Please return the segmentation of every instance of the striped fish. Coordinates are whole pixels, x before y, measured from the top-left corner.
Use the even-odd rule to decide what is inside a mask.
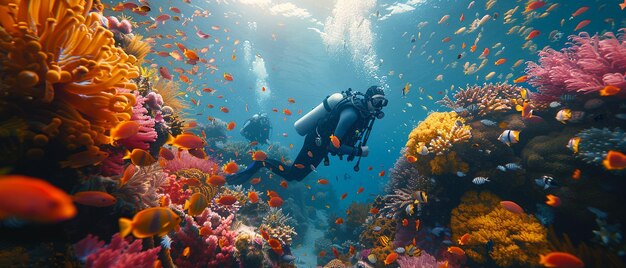
[[[488,177],[477,177],[473,179],[472,182],[477,185],[481,185],[487,182],[491,182],[490,181]]]

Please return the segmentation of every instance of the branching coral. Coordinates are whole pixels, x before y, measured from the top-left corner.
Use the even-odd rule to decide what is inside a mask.
[[[624,50],[624,34],[617,35],[610,32],[600,35],[589,36],[585,31],[577,36],[573,35],[569,37],[571,41],[568,48],[557,51],[548,47],[539,52],[539,64],[530,61],[526,70],[530,84],[537,88],[539,92],[533,97],[535,101],[548,103],[559,99],[562,95],[569,94],[578,95],[597,92],[606,86],[611,85],[621,89],[620,96],[626,94],[626,82],[625,78],[626,68],[626,50]]]
[[[613,131],[607,128],[600,129],[596,128],[592,128],[586,129],[575,135],[580,138],[579,148],[576,157],[590,164],[598,165],[602,165],[602,160],[606,158],[608,150],[617,150],[626,151],[626,133],[621,129],[616,127]]]
[[[126,53],[130,55],[134,55],[137,60],[137,63],[140,64],[143,60],[150,52],[151,48],[149,44],[143,41],[142,42],[143,37],[139,35],[134,35],[123,48]]]
[[[479,194],[475,192],[468,192],[462,197],[460,205],[451,212],[451,226],[453,234],[453,239],[457,239],[465,233],[469,233],[472,237],[465,250],[467,256],[480,263],[485,263],[487,254],[498,265],[503,266],[520,265],[524,266],[534,264],[538,255],[548,251],[547,230],[531,215],[516,215],[499,205],[500,199],[496,196],[488,192],[483,192]],[[488,241],[492,241],[494,246],[491,252],[486,251],[485,245]]]
[[[401,267],[425,267],[423,268],[430,267],[449,267],[443,262],[438,262],[435,257],[432,256],[427,253],[422,251],[420,255],[416,257],[412,257],[404,255],[399,257],[397,260],[398,265]]]
[[[385,206],[380,211],[381,215],[385,215],[387,217],[398,218],[398,216],[406,211],[411,211],[410,215],[411,214],[416,213],[414,214],[419,215],[422,209],[425,204],[417,201],[419,197],[420,193],[418,190],[412,190],[412,188],[402,188],[398,189],[395,189],[393,194],[389,194],[384,197],[385,202]],[[409,216],[407,212],[406,216]]]
[[[467,141],[471,136],[471,127],[463,124],[466,121],[455,112],[435,112],[428,115],[428,117],[415,128],[411,132],[406,146],[408,155],[414,156],[419,159],[422,156],[418,153],[422,144],[427,146],[429,152],[438,155],[442,154],[450,150],[453,143],[458,143]]]
[[[386,186],[385,191],[390,194],[393,193],[394,189],[407,188],[418,189],[430,192],[434,187],[435,182],[429,178],[420,173],[416,165],[409,163],[404,155],[406,154],[406,148],[403,148],[400,153],[401,155],[396,161],[390,171],[389,175],[390,179],[388,184]]]
[[[110,142],[105,131],[130,118],[135,99],[132,94],[120,92],[117,88],[136,89],[136,85],[129,80],[139,75],[135,57],[127,55],[121,48],[115,46],[112,33],[101,25],[101,15],[95,12],[89,12],[94,2],[89,0],[73,1],[23,1],[13,0],[0,6],[0,65],[2,72],[0,83],[4,85],[0,90],[3,99],[9,100],[16,106],[25,105],[30,109],[22,116],[29,122],[30,130],[38,134],[44,134],[49,139],[58,139],[71,151],[76,153],[68,158],[67,166],[76,167],[97,163],[104,158],[97,146]]]
[[[119,234],[115,234],[107,246],[103,247],[104,242],[98,242],[97,237],[89,236],[75,244],[75,251],[86,255],[78,257],[85,258],[85,266],[97,268],[114,267],[153,267],[158,260],[158,252],[162,248],[158,247],[142,251],[142,240],[136,239],[130,243],[119,236]],[[80,247],[97,245],[97,248],[85,249]]]
[[[523,88],[507,84],[501,84],[499,83],[495,84],[484,84],[481,86],[475,85],[456,92],[453,100],[446,96],[437,103],[455,110],[456,111],[466,113],[469,115],[474,115],[483,116],[497,112],[504,112],[513,109],[517,103],[521,103],[521,97],[520,92]]]

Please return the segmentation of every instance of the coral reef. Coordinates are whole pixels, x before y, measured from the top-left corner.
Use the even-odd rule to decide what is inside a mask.
[[[447,95],[437,103],[443,106],[450,108],[464,116],[469,116],[473,115],[484,116],[494,113],[501,112],[505,112],[515,108],[516,105],[522,103],[520,92],[525,88],[507,84],[496,83],[495,85],[490,83],[490,84],[467,86],[466,89],[461,89],[454,94],[454,100],[450,99]]]
[[[430,171],[431,171],[433,175],[441,175],[447,173],[454,173],[459,172],[467,173],[469,169],[469,165],[457,156],[459,155],[455,152],[451,152],[445,155],[438,155],[433,158],[429,163],[430,167]]]
[[[578,257],[589,267],[625,267],[626,265],[619,256],[609,251],[605,248],[588,246],[586,243],[579,243],[578,245],[574,245],[568,235],[564,234],[560,237],[555,233],[554,228],[551,227],[548,232],[548,239],[550,248],[552,251],[565,252],[569,253]]]
[[[626,70],[626,53],[623,48],[624,44],[624,35],[616,35],[612,32],[591,36],[585,32],[581,32],[578,36],[573,35],[569,37],[570,41],[569,46],[558,51],[548,47],[539,52],[539,63],[529,62],[526,71],[529,78],[529,83],[538,89],[538,93],[533,96],[534,101],[548,103],[560,99],[563,95],[570,94],[577,96],[596,92],[609,85],[621,88],[619,95],[626,96],[626,81],[624,77]]]
[[[158,253],[162,247],[158,247],[142,251],[142,240],[136,239],[130,243],[122,238],[117,233],[111,238],[111,243],[103,247],[104,242],[99,242],[97,237],[89,236],[75,244],[75,251],[85,254],[80,258],[84,258],[86,267],[102,268],[109,267],[153,267],[158,260]],[[88,249],[82,248],[89,245],[96,246]]]
[[[183,111],[187,110],[189,107],[189,105],[182,96],[181,91],[180,85],[177,82],[161,79],[153,83],[151,90],[161,95],[163,102],[170,108],[171,108],[173,113],[176,114],[182,115]]]
[[[344,264],[344,262],[339,259],[334,259],[330,261],[330,262],[323,266],[323,268],[344,268],[348,267]]]
[[[366,229],[361,233],[359,241],[361,243],[368,248],[372,248],[381,245],[380,238],[381,236],[385,236],[389,238],[395,237],[396,229],[396,220],[384,217],[376,218],[370,223],[366,223]]]
[[[434,189],[435,181],[421,174],[416,166],[408,162],[406,157],[399,157],[394,164],[389,173],[390,180],[386,186],[385,191],[389,194],[393,193],[394,189],[409,188],[419,189],[428,192]],[[400,153],[402,155],[406,155],[406,148],[403,148]]]
[[[168,171],[170,173],[175,173],[179,171],[193,169],[198,170],[206,174],[215,174],[219,171],[216,168],[216,162],[210,157],[206,159],[201,159],[191,155],[185,150],[176,153],[176,157],[172,160],[166,161],[163,169]]]
[[[397,262],[400,267],[443,267],[455,267],[450,265],[445,265],[445,262],[441,261],[437,261],[437,259],[427,253],[423,252],[418,256],[413,257],[404,255],[398,257]]]
[[[564,146],[572,136],[568,131],[561,131],[559,132],[550,132],[545,135],[541,135],[533,137],[524,148],[521,155],[522,159],[522,164],[534,173],[533,175],[546,174],[551,174],[559,176],[568,176],[576,167],[572,153]]]
[[[538,255],[548,251],[547,230],[531,215],[522,214],[516,215],[499,205],[500,199],[496,196],[486,191],[479,194],[475,192],[468,192],[462,197],[460,205],[451,212],[451,225],[454,241],[467,232],[472,238],[465,249],[466,255],[479,263],[484,263],[488,255],[498,266],[525,265],[534,264]],[[489,253],[485,246],[490,240],[493,244],[493,248]]]
[[[0,6],[0,13],[4,18],[0,23],[0,41],[2,48],[0,58],[3,75],[0,79],[0,83],[4,85],[0,90],[0,105],[10,108],[14,113],[29,122],[29,132],[44,136],[46,142],[54,139],[61,142],[69,152],[64,166],[79,167],[100,163],[107,155],[97,147],[110,141],[106,131],[119,123],[130,119],[135,99],[132,94],[121,92],[120,88],[133,90],[138,87],[129,80],[139,75],[136,57],[127,55],[121,48],[116,46],[112,33],[101,25],[101,14],[89,11],[95,2],[82,0],[73,2],[59,1],[33,2],[27,1],[8,1],[13,4]],[[41,155],[44,151],[31,151],[30,154]],[[53,23],[64,27],[52,27]]]

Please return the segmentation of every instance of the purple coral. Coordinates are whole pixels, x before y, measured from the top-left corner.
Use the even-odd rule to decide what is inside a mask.
[[[439,265],[445,265],[444,262],[438,262],[435,257],[432,256],[425,252],[422,252],[419,256],[415,257],[411,257],[405,255],[398,257],[397,262],[400,267],[417,267],[430,268],[443,267]]]
[[[177,153],[177,157],[174,159],[166,162],[164,169],[170,173],[174,173],[178,171],[193,168],[197,169],[207,174],[212,174],[218,172],[214,168],[216,163],[212,158],[202,159],[198,158],[191,155],[186,151],[182,151],[179,153]]]
[[[123,153],[122,151],[117,151],[113,149],[104,149],[110,154],[107,158],[101,162],[100,167],[101,171],[101,175],[109,177],[112,176],[116,176],[122,174],[124,170],[124,166]]]
[[[142,240],[137,239],[130,243],[119,236],[119,234],[115,234],[112,238],[111,243],[103,248],[104,242],[99,242],[97,238],[90,235],[77,243],[74,247],[77,254],[85,260],[85,267],[101,268],[110,267],[153,267],[158,258],[160,247],[153,248],[142,252]]]
[[[115,32],[119,32],[125,34],[130,34],[132,31],[132,25],[129,21],[124,19],[125,20],[119,21],[116,17],[110,16],[108,18],[107,16],[108,23],[108,27],[111,31]]]
[[[158,135],[155,129],[155,119],[148,114],[148,110],[144,107],[144,103],[148,99],[135,92],[136,102],[133,108],[133,113],[130,120],[136,121],[140,126],[138,133],[131,137],[117,141],[120,144],[124,146],[129,150],[137,149],[149,150],[150,144],[156,141]]]
[[[539,92],[533,99],[539,102],[548,103],[558,99],[562,96],[568,94],[576,95],[594,93],[609,85],[620,88],[620,96],[626,96],[626,82],[625,78],[626,68],[626,46],[623,33],[616,36],[610,32],[600,35],[589,36],[586,32],[570,36],[569,47],[557,51],[550,48],[546,48],[539,52],[539,64],[530,61],[526,70],[530,84],[538,88]]]

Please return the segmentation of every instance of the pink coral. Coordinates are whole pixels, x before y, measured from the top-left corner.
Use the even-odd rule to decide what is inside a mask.
[[[159,191],[165,195],[168,196],[172,203],[176,204],[183,205],[187,199],[189,199],[193,192],[190,188],[184,188],[183,183],[177,180],[177,176],[172,174],[168,176],[164,185],[162,185]]]
[[[199,170],[207,174],[217,173],[217,170],[214,170],[216,163],[213,159],[209,158],[205,159],[201,159],[191,155],[186,151],[182,151],[176,154],[178,156],[174,159],[166,162],[164,169],[171,173],[174,173],[181,170],[189,169],[194,168]]]
[[[101,268],[134,267],[153,267],[157,260],[160,247],[153,248],[142,252],[142,240],[136,239],[130,243],[119,236],[119,234],[115,234],[112,238],[111,243],[105,247],[101,247],[105,242],[98,242],[97,238],[90,235],[76,244],[75,248],[77,252],[89,254],[85,259],[85,267]],[[92,246],[98,246],[102,248],[94,250]]]
[[[399,257],[397,260],[398,265],[401,267],[441,267],[445,265],[443,261],[438,262],[435,257],[432,256],[427,253],[422,251],[421,255],[416,257],[412,257],[404,255]],[[452,263],[448,263],[447,267],[458,267],[460,266],[449,265]]]
[[[150,146],[150,143],[155,142],[158,134],[155,130],[155,119],[148,114],[148,110],[143,106],[147,99],[135,92],[136,102],[133,108],[133,113],[131,117],[131,120],[138,122],[140,126],[139,132],[133,136],[128,138],[117,141],[120,144],[124,146],[129,150],[138,149],[148,150]]]
[[[100,165],[101,175],[109,177],[113,176],[117,176],[123,173],[124,167],[123,152],[112,148],[108,150],[104,150],[110,155],[106,159],[102,161]]]
[[[616,36],[610,32],[600,35],[589,36],[585,31],[576,36],[570,36],[569,47],[558,51],[546,48],[539,52],[539,64],[530,61],[526,70],[530,84],[538,88],[539,92],[534,98],[538,102],[548,103],[557,99],[566,94],[572,94],[576,95],[594,93],[609,85],[621,88],[620,96],[626,96],[626,82],[625,78],[626,68],[626,45],[623,34]]]
[[[175,264],[180,267],[229,267],[234,265],[235,240],[237,235],[235,231],[231,230],[234,220],[235,214],[223,217],[207,208],[204,212],[195,218],[190,216],[185,216],[185,226],[171,236],[173,240],[178,241],[181,246],[172,248],[172,254]],[[181,256],[183,249],[189,245],[191,253],[188,257]],[[205,228],[211,230],[200,235],[199,228]]]
[[[108,27],[111,31],[115,32],[119,32],[125,34],[130,34],[132,31],[132,26],[130,22],[126,20],[119,21],[116,17],[110,16],[108,18],[107,16],[108,23]]]

